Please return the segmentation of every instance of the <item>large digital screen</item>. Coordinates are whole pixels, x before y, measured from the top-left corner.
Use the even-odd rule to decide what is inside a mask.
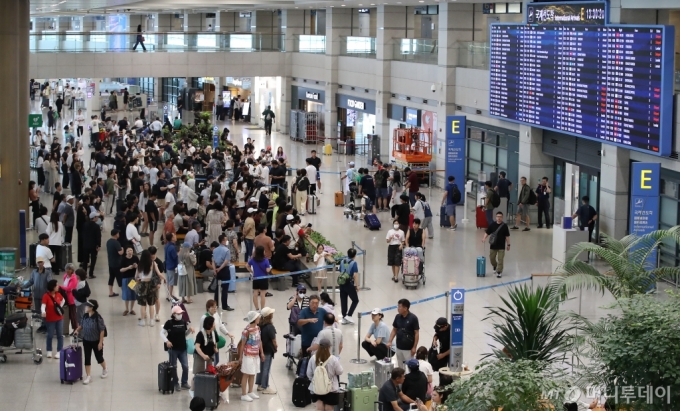
[[[490,115],[506,120],[514,121],[668,157],[672,147],[674,27],[668,26],[622,26],[550,25],[546,26],[507,24],[492,24],[491,29],[490,82]]]
[[[589,1],[583,2],[535,3],[530,3],[527,7],[527,23],[541,25],[568,24],[591,25],[603,25],[607,23],[607,10],[605,2],[597,2]]]

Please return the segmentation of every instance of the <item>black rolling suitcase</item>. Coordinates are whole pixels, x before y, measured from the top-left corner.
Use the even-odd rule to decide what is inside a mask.
[[[36,255],[37,245],[40,243],[29,244],[29,261],[30,267],[37,267],[36,259]]]
[[[170,393],[170,394],[174,393],[175,382],[174,379],[174,374],[176,367],[170,365],[170,363],[166,361],[159,364],[158,367],[158,390],[163,394]]]
[[[220,391],[219,388],[219,376],[205,372],[196,374],[194,378],[194,382],[195,388],[194,397],[200,397],[204,399],[206,408],[213,409],[217,408],[218,404]]]
[[[446,206],[442,206],[440,210],[440,227],[450,227],[450,223],[448,215],[446,213]]]
[[[61,257],[59,261],[61,262],[59,269],[61,270],[65,270],[65,266],[70,263],[72,263],[72,245],[69,243],[64,243],[61,247]]]
[[[296,407],[303,408],[311,404],[311,394],[309,390],[310,380],[306,377],[297,377],[294,381],[292,393],[292,402]]]

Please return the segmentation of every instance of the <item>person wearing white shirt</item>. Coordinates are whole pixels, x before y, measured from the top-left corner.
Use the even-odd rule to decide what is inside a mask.
[[[167,189],[165,197],[165,217],[169,217],[173,210],[174,205],[176,204],[175,193],[175,184],[171,184],[167,186]]]
[[[43,233],[39,235],[39,243],[36,248],[35,258],[43,257],[45,262],[45,269],[52,269],[52,263],[56,263],[55,262],[54,254],[48,246],[49,244],[49,234]]]
[[[83,100],[85,99],[85,95],[84,91],[79,88],[77,89],[76,95],[78,100]]]
[[[144,123],[143,122],[140,118],[136,118],[135,122],[134,123],[134,128],[138,129],[142,129],[144,127]]]
[[[424,208],[419,196],[417,192],[417,195],[416,193],[417,199],[411,209],[414,215],[414,218],[421,219],[419,220],[423,221],[425,217],[424,212]]]
[[[305,169],[307,173],[307,176],[310,182],[310,187],[315,183],[312,183],[316,180],[316,176],[317,172],[316,167],[310,163],[309,159],[308,159],[306,164]]]
[[[149,169],[149,181],[152,189],[157,184],[158,178],[158,174],[159,170],[158,169],[155,165],[151,165],[153,166]]]
[[[128,241],[133,242],[139,242],[141,241],[141,237],[135,225],[135,224],[138,220],[139,217],[137,217],[126,226],[126,237]]]
[[[42,207],[41,208],[40,212],[42,215],[36,219],[35,224],[36,231],[38,235],[42,234],[47,232],[47,230],[49,223],[49,219],[46,217],[47,213],[46,208]]]
[[[263,184],[268,185],[270,184],[269,179],[269,175],[270,171],[269,167],[266,162],[262,165],[262,167],[260,175],[260,180],[261,180]]]
[[[154,135],[159,136],[161,136],[160,135],[162,128],[162,124],[158,118],[156,118],[154,122],[152,122],[150,126],[149,125],[150,130],[154,132]]]
[[[49,248],[55,257],[56,265],[53,270],[54,274],[58,276],[59,268],[64,263],[58,260],[61,258],[61,249],[64,241],[65,229],[61,221],[59,221],[59,214],[55,211],[51,215],[50,223],[47,228],[46,233],[49,237]]]
[[[399,228],[399,224],[395,221],[393,228],[388,231],[386,237],[386,241],[388,244],[388,265],[392,267],[393,280],[395,283],[399,283],[398,277],[401,264],[401,253],[402,245],[405,240],[405,233]]]
[[[186,184],[186,180],[187,180],[186,176],[182,176],[181,180],[180,181],[179,200],[185,204],[189,203],[189,196],[188,192],[192,189]]]
[[[85,117],[80,108],[78,112],[75,117],[75,124],[77,131],[77,137],[79,138],[82,136],[83,132],[83,128],[85,124]]]
[[[201,191],[201,195],[204,199],[205,203],[208,204],[209,202],[210,197],[211,193],[211,187],[208,185],[206,185],[204,189]]]

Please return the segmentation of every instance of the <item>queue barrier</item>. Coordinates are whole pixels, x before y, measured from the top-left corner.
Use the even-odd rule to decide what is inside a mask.
[[[351,363],[360,364],[364,364],[368,361],[361,358],[361,344],[362,340],[361,325],[361,320],[363,316],[371,315],[371,311],[367,311],[358,313],[358,323],[357,354],[356,358],[350,360]],[[518,283],[529,281],[533,280],[533,276],[516,280],[499,283],[487,286],[479,287],[466,290],[466,293],[496,288]],[[450,291],[445,291],[447,292],[410,302],[411,306],[428,302],[441,298],[450,296]],[[450,306],[448,298],[445,299],[446,309],[446,318],[450,318]],[[382,313],[397,309],[397,305],[381,308]]]

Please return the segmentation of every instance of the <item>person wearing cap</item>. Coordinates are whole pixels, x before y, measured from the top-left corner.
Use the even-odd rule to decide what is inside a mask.
[[[169,184],[166,189],[165,198],[165,206],[164,210],[166,218],[169,218],[169,210],[173,210],[173,208],[176,203],[176,196],[175,198],[176,186],[173,184]]]
[[[244,261],[248,262],[253,252],[254,239],[256,235],[256,225],[253,215],[258,209],[252,208],[248,208],[245,215],[245,219],[242,228],[243,238],[244,236],[245,248]]]
[[[51,268],[46,267],[45,262],[46,262],[46,258],[42,256],[37,256],[36,261],[37,267],[32,270],[30,277],[25,287],[32,287],[32,291],[33,301],[35,302],[34,311],[38,311],[37,303],[43,299],[43,297],[47,291],[47,285],[53,278],[53,274]],[[40,332],[45,332],[45,324],[43,323],[38,330]]]
[[[86,378],[82,379],[85,386],[91,382],[91,358],[93,351],[98,364],[102,367],[101,379],[107,378],[108,374],[107,366],[103,356],[104,340],[106,336],[106,326],[103,318],[97,311],[99,306],[97,300],[89,300],[83,304],[86,306],[86,313],[82,318],[78,327],[74,332],[74,335],[79,335],[83,343]]]
[[[392,356],[391,350],[385,345],[389,338],[390,332],[389,326],[383,322],[384,313],[383,315],[381,308],[374,308],[371,312],[372,323],[362,343],[362,346],[369,356],[375,356],[377,360],[388,358]]]
[[[190,298],[196,294],[195,286],[196,280],[195,274],[196,256],[189,242],[184,242],[181,247],[178,257],[178,277],[179,295],[184,303],[190,304],[194,302]]]
[[[258,325],[261,319],[261,315],[256,311],[249,311],[244,321],[248,321],[248,325],[241,334],[241,341],[238,354],[241,362],[241,371],[243,375],[241,383],[242,401],[251,402],[255,399],[259,399],[259,395],[254,391],[255,376],[260,369],[260,365],[265,359],[263,349],[261,342],[261,331]]]
[[[349,162],[348,167],[344,176],[342,176],[341,181],[347,179],[347,181],[344,187],[344,191],[346,194],[350,193],[350,185],[354,183],[355,179],[355,163],[353,162]]]
[[[287,310],[291,311],[289,318],[289,322],[291,334],[296,335],[301,333],[300,327],[298,327],[297,322],[300,313],[303,309],[308,307],[310,302],[309,297],[306,295],[307,291],[305,284],[298,284],[294,295],[290,297],[287,303]]]
[[[402,402],[405,404],[401,406],[403,410],[408,410],[411,404],[416,404],[417,399],[423,400],[427,400],[428,382],[427,376],[419,369],[420,365],[418,359],[410,359],[405,364],[408,368],[408,372],[405,376],[404,382],[402,384]]]
[[[80,233],[84,235],[83,245],[85,249],[85,259],[83,262],[83,269],[88,270],[88,264],[89,266],[89,278],[92,279],[96,278],[94,275],[94,271],[97,260],[97,255],[101,245],[101,229],[98,223],[100,216],[99,212],[94,211],[89,214],[89,221],[85,222],[82,232]]]
[[[312,395],[312,401],[316,403],[316,410],[333,410],[335,406],[339,404],[339,397],[337,393],[339,390],[339,376],[343,374],[343,368],[338,358],[331,353],[331,341],[326,338],[322,338],[319,342],[317,351],[310,359],[307,364],[306,375],[311,382],[309,388]],[[323,395],[318,395],[314,393],[314,384],[313,380],[315,371],[317,367],[325,367],[328,377],[331,383],[331,391]]]
[[[275,309],[268,307],[264,307],[261,311],[260,329],[262,350],[264,355],[264,359],[260,365],[260,369],[256,377],[255,384],[258,385],[257,391],[261,391],[262,394],[273,395],[277,393],[276,389],[269,386],[269,379],[271,366],[274,356],[277,351],[278,347],[276,340],[276,329],[273,323],[273,316]]]
[[[189,409],[190,407],[190,411],[204,411],[206,408],[205,400],[201,397],[195,397],[191,399]]]
[[[435,336],[433,338],[433,345],[437,344],[439,346],[436,363],[431,363],[433,370],[438,372],[439,368],[447,366],[450,353],[451,340],[450,326],[445,317],[441,317],[436,320],[434,328],[435,332]]]
[[[174,369],[175,390],[180,392],[181,388],[190,389],[188,382],[188,374],[189,370],[187,352],[187,337],[194,332],[194,329],[187,324],[183,319],[183,314],[184,310],[179,306],[174,306],[171,311],[171,318],[165,323],[160,332],[160,335],[164,343],[164,347],[168,353],[169,357],[169,363]],[[181,381],[177,376],[177,363],[178,359],[181,365],[182,369]]]

